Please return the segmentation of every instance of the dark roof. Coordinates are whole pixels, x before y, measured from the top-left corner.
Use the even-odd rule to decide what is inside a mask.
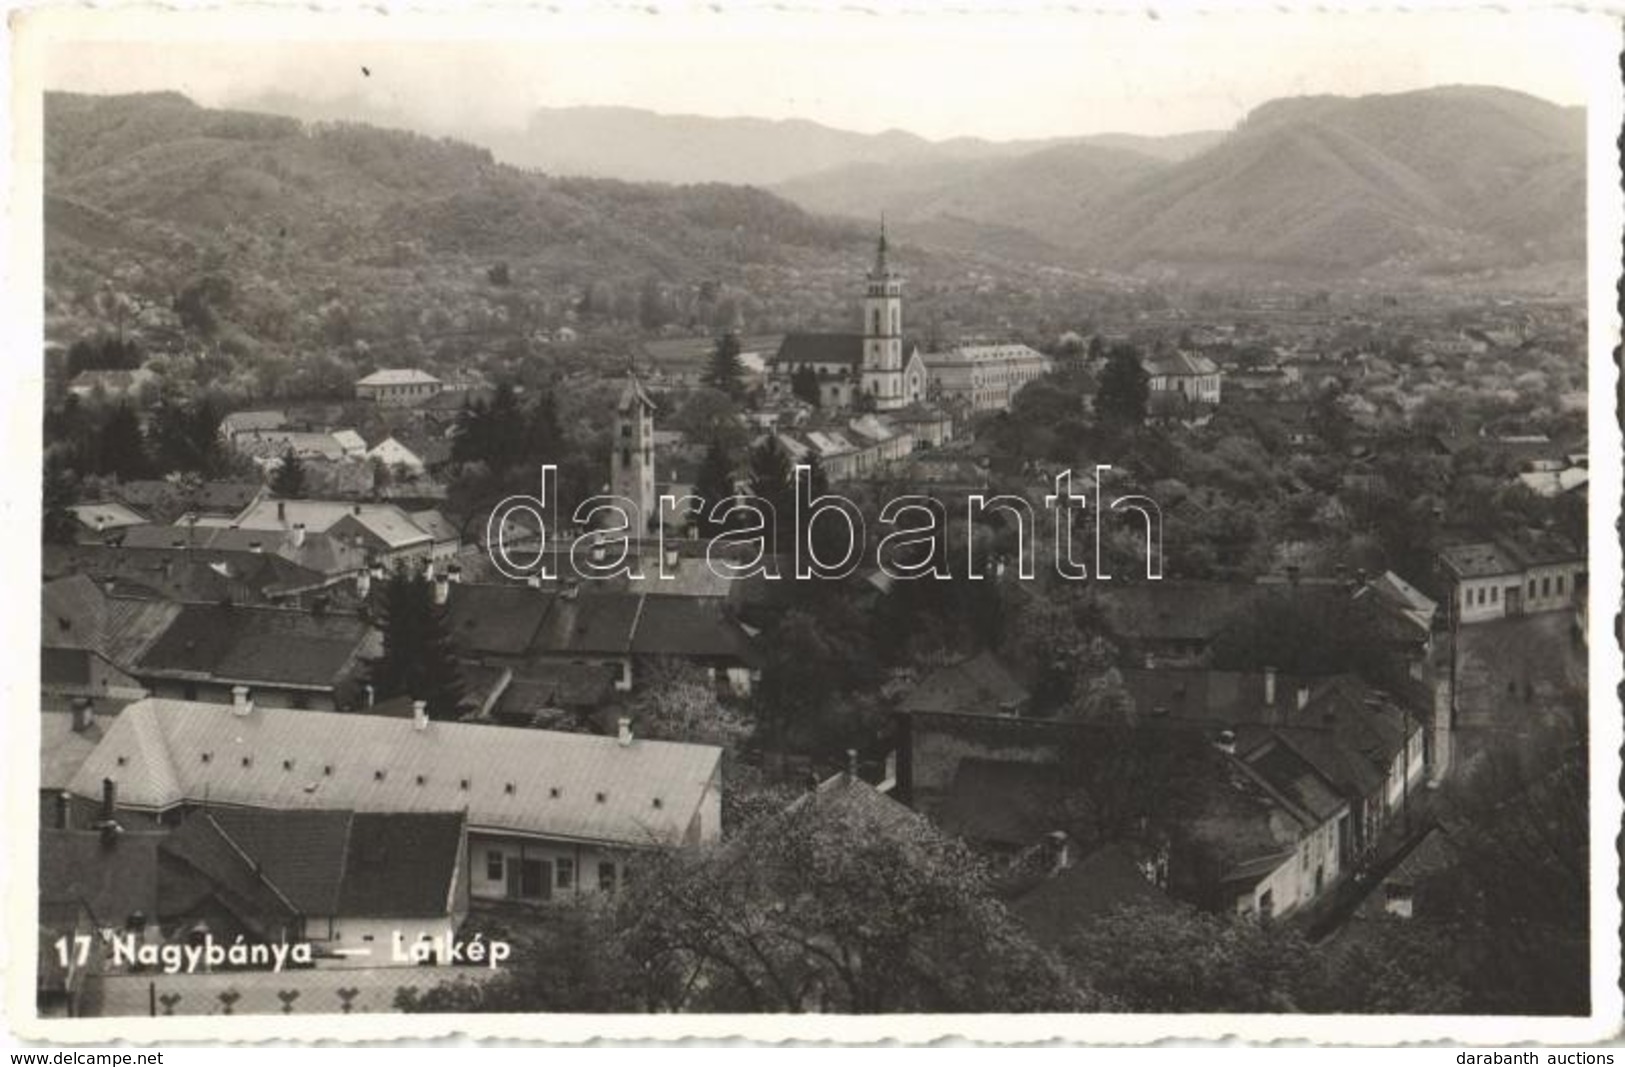
[[[529,647],[555,599],[552,595],[524,585],[463,584],[454,584],[449,592],[446,608],[447,627],[455,643],[464,652],[504,655],[520,655]]]
[[[334,687],[354,665],[368,638],[369,626],[354,615],[228,605],[186,604],[165,631],[148,648],[135,667],[138,673],[200,678],[229,682],[282,684],[321,688]]]
[[[1177,911],[1179,906],[1147,880],[1127,851],[1116,845],[1106,845],[1054,876],[1043,879],[1011,905],[1011,910],[1041,944],[1056,945],[1114,910],[1130,907],[1147,908],[1166,913]]]
[[[1250,604],[1259,594],[1259,588],[1249,583],[1159,581],[1142,583],[1113,583],[1108,587],[1096,582],[1097,599],[1114,633],[1130,640],[1171,641],[1211,641],[1234,613]]]
[[[257,874],[266,891],[308,916],[385,917],[445,916],[451,904],[453,883],[461,851],[465,816],[459,812],[364,813],[345,811],[272,811],[260,809],[220,809],[205,813],[226,844],[248,858],[250,874]],[[191,851],[201,852],[207,841],[201,832]]]
[[[748,639],[738,625],[722,612],[720,598],[710,597],[646,596],[643,601],[630,648],[635,654],[649,656],[717,657],[748,661],[753,657]]]
[[[905,711],[933,711],[981,714],[1014,714],[1028,702],[1030,694],[1010,673],[993,653],[984,651],[959,662],[939,668],[927,675],[904,699],[901,706]]]
[[[1270,738],[1243,758],[1245,763],[1264,780],[1267,785],[1286,801],[1318,823],[1328,820],[1344,807],[1345,803],[1328,780],[1307,760],[1279,738]]]
[[[285,594],[324,586],[328,577],[319,571],[306,568],[274,553],[204,548],[173,548],[166,544],[147,548],[145,544],[46,546],[42,566],[47,577],[78,574],[112,582],[121,595],[180,601],[258,603]],[[155,531],[171,532],[173,528],[153,527]]]
[[[855,369],[862,365],[864,335],[857,333],[837,332],[803,333],[799,332],[786,335],[772,361],[777,364],[795,365],[806,364],[841,364]]]
[[[353,815],[347,811],[275,811],[245,808],[216,808],[210,813],[219,829],[256,864],[266,877],[302,914],[314,916],[338,915],[339,891]]]
[[[137,912],[147,920],[157,922],[157,848],[164,834],[126,829],[106,844],[100,831],[42,829],[39,835],[39,896],[42,922],[54,926],[72,923],[73,917],[88,907],[96,923],[105,927],[121,927]]]
[[[934,818],[946,831],[976,842],[1006,847],[1021,847],[1038,841],[1045,834],[1060,829],[1070,789],[1063,769],[1053,764],[972,758],[961,760],[950,788],[933,811]]]
[[[145,510],[166,521],[171,521],[188,511],[234,515],[248,506],[265,489],[261,483],[253,481],[210,480],[184,491],[176,484],[160,479],[126,481],[116,489],[117,496],[126,503]]]
[[[625,654],[629,653],[642,597],[610,592],[580,592],[572,596],[562,594],[556,597],[537,638],[534,649],[548,653],[601,654]]]
[[[260,863],[224,831],[211,812],[202,809],[191,814],[159,847],[163,862],[160,871],[160,905],[166,918],[193,914],[212,898],[252,929],[263,935],[297,918],[300,910],[270,879]]]
[[[528,724],[534,721],[538,713],[550,709],[586,709],[599,707],[611,697],[618,672],[612,665],[560,662],[528,664],[523,675],[512,678],[490,713],[494,719]]]
[[[463,841],[465,817],[462,812],[416,813],[356,813],[353,817],[339,897],[339,914],[352,917],[434,917],[448,914]]]

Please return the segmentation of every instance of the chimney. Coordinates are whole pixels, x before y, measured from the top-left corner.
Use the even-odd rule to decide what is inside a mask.
[[[1297,691],[1297,709],[1301,710],[1305,708],[1308,702],[1310,694],[1310,688],[1307,686],[1300,686]]]
[[[82,733],[90,728],[94,721],[94,713],[92,701],[88,698],[80,697],[72,700],[72,730],[77,733]]]
[[[566,600],[572,600],[576,599],[579,593],[579,583],[572,579],[564,581],[561,591],[561,596]]]
[[[526,583],[530,588],[540,588],[542,584],[542,580],[539,574],[532,574],[527,576]]]
[[[306,527],[304,523],[295,523],[292,529],[292,533],[290,539],[290,544],[292,548],[299,549],[303,547],[306,531]]]
[[[54,798],[55,809],[54,814],[54,827],[59,830],[66,830],[70,828],[71,818],[71,798],[69,793],[63,791],[56,794]]]
[[[363,687],[364,703],[363,707],[371,707],[375,702],[375,687],[370,683],[365,683]]]
[[[412,705],[414,730],[421,732],[427,729],[429,722],[427,711],[427,702],[423,700],[413,700]]]
[[[845,776],[847,781],[852,782],[857,780],[859,776],[858,771],[858,750],[850,748],[846,750],[846,761]]]
[[[249,687],[244,685],[236,685],[232,687],[233,703],[233,713],[238,716],[247,716],[251,714],[254,706]]]
[[[361,514],[361,505],[357,503],[353,505],[352,514],[358,516]]]
[[[1356,581],[1358,585],[1363,587],[1367,581],[1367,572],[1365,568],[1357,568],[1355,574]]]
[[[437,575],[432,579],[433,585],[433,603],[437,606],[442,606],[446,604],[449,596],[450,579],[444,575]]]
[[[622,747],[628,746],[633,742],[632,720],[629,716],[623,715],[617,718],[617,736],[618,744]]]
[[[1267,707],[1275,706],[1276,694],[1277,670],[1272,666],[1265,666],[1264,671],[1264,702]]]
[[[669,547],[665,549],[665,565],[668,572],[674,572],[679,568],[680,554],[678,549],[674,547]]]
[[[277,518],[279,523],[286,522],[286,507],[284,501],[277,501]]]
[[[462,565],[453,563],[449,566],[446,573],[448,581],[455,583],[460,583],[462,576]]]
[[[1045,844],[1050,863],[1049,873],[1053,876],[1070,868],[1073,864],[1073,859],[1070,838],[1066,831],[1056,830],[1046,835]]]
[[[262,542],[258,540],[254,540],[249,543],[249,550],[254,553],[261,553],[263,550],[263,546]]]
[[[1227,755],[1234,755],[1236,751],[1236,735],[1234,731],[1228,728],[1220,731],[1215,742],[1215,747]]]
[[[102,782],[102,801],[96,828],[100,831],[102,848],[110,849],[116,846],[118,837],[123,833],[123,828],[116,820],[117,804],[117,786],[112,778],[104,778]]]

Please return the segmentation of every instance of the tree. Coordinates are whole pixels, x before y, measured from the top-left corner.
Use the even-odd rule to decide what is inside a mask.
[[[137,414],[127,403],[119,403],[111,409],[98,434],[98,460],[95,466],[98,473],[111,474],[123,481],[144,477],[148,471],[145,440]]]
[[[928,821],[858,781],[839,777],[776,815],[759,819],[745,836],[720,849],[667,853],[643,869],[623,901],[623,950],[643,974],[664,974],[675,996],[665,1010],[871,1013],[915,1011],[1009,1011],[1082,1010],[1091,1003],[1056,960],[1032,942],[993,895],[984,866],[966,845],[935,830]]]
[[[715,343],[705,377],[705,384],[735,399],[744,393],[743,368],[740,343],[736,334],[728,332],[719,336]]]
[[[76,539],[78,524],[72,512],[68,510],[77,500],[78,489],[77,480],[73,473],[54,457],[48,457],[44,465],[43,492],[42,537],[45,542],[56,544],[72,544]]]
[[[677,661],[657,664],[636,695],[623,709],[632,718],[635,734],[652,739],[716,744],[732,750],[749,733],[749,725],[741,715],[724,705],[718,697],[716,684],[699,668]]]
[[[794,529],[795,492],[791,459],[775,434],[770,433],[750,452],[749,477],[752,495],[764,501],[772,508],[771,518],[775,525],[771,542],[776,548],[780,543],[789,544],[788,538],[780,538],[780,534]]]
[[[271,480],[270,487],[275,496],[287,499],[298,499],[304,495],[306,487],[306,471],[303,463],[291,445],[285,449]]]
[[[465,690],[447,626],[444,609],[433,603],[432,583],[421,574],[397,567],[385,584],[380,601],[383,654],[372,666],[369,676],[377,700],[401,695],[427,702],[428,715],[435,719],[455,719]]]
[[[1095,406],[1097,414],[1104,418],[1127,424],[1136,424],[1144,421],[1149,397],[1149,380],[1136,351],[1128,346],[1120,346],[1111,354],[1101,375]]]
[[[791,376],[791,384],[793,395],[817,408],[821,404],[820,382],[812,367],[804,366],[795,371]]]
[[[539,426],[527,424],[528,420],[511,385],[504,383],[497,387],[489,401],[479,398],[470,400],[459,415],[456,433],[453,438],[452,459],[459,463],[482,462],[493,473],[502,474],[525,458],[527,439],[531,438]]]
[[[215,403],[206,397],[188,401],[166,396],[153,409],[150,422],[150,437],[156,465],[163,472],[186,471],[213,474],[221,469],[225,461],[218,432],[221,415]]]
[[[708,518],[711,511],[719,502],[733,497],[736,491],[733,475],[733,465],[729,453],[720,441],[713,440],[707,449],[697,473],[695,483],[695,494],[702,502],[698,516],[699,524],[708,536],[714,536],[716,532]]]
[[[1138,906],[1120,909],[1091,923],[1065,943],[1062,950],[1076,972],[1107,1000],[1106,1010],[1171,1013],[1214,1012],[1289,1012],[1307,1010],[1302,994],[1315,986],[1317,974],[1313,952],[1299,935],[1280,924],[1263,925],[1243,919],[1202,913],[1181,904],[1168,907]]]

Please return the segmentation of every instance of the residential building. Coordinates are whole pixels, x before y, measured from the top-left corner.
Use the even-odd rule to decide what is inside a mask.
[[[1560,534],[1530,530],[1485,541],[1447,546],[1439,551],[1439,564],[1452,589],[1452,618],[1456,624],[1470,624],[1526,614],[1571,609],[1582,592],[1586,577],[1586,555]]]
[[[449,523],[443,531],[431,531],[396,504],[322,500],[289,500],[260,499],[235,517],[233,523],[238,529],[276,533],[304,530],[306,536],[323,533],[356,546],[389,566],[397,561],[425,562],[447,558],[456,552],[460,541],[450,532]]]
[[[1215,405],[1220,404],[1223,373],[1213,361],[1205,356],[1177,350],[1166,353],[1143,357],[1142,366],[1148,377],[1148,384],[1152,394],[1165,393],[1176,394],[1191,403]]]
[[[331,711],[357,706],[366,662],[382,654],[381,635],[357,615],[330,611],[308,611],[223,604],[182,604],[162,631],[150,641],[129,666],[129,672],[154,696],[232,706]]]
[[[628,730],[615,737],[428,720],[420,710],[411,718],[313,712],[295,715],[253,706],[229,706],[152,698],[129,706],[119,715],[72,780],[69,792],[83,805],[101,798],[104,780],[114,783],[120,817],[173,826],[199,807],[294,812],[330,809],[368,813],[465,812],[468,842],[467,891],[472,898],[546,900],[612,887],[639,850],[692,846],[717,840],[721,833],[721,750],[716,747],[633,738]]]
[[[148,525],[151,519],[134,509],[115,500],[95,503],[72,505],[67,509],[77,522],[77,535],[79,540],[90,542],[103,542],[108,536],[133,527]]]
[[[444,385],[439,379],[422,371],[413,369],[381,369],[358,380],[355,385],[357,399],[388,406],[414,406],[432,398],[443,391]]]

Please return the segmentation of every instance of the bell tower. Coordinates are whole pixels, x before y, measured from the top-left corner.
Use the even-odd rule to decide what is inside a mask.
[[[884,221],[882,217],[874,267],[867,275],[867,286],[863,306],[863,358],[862,391],[872,398],[876,410],[892,410],[904,406],[903,367],[903,348],[901,324],[902,280],[887,263],[888,245]]]

